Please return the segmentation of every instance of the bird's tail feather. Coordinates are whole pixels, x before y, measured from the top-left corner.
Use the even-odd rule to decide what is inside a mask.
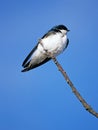
[[[32,65],[28,64],[31,62],[28,62],[25,66],[24,64],[24,69],[20,72],[25,72],[35,68],[49,61],[51,58],[46,58],[45,60],[37,64],[34,65],[30,64]]]
[[[26,68],[22,70],[21,71],[21,72],[25,72],[30,70],[30,68],[26,67],[28,68]]]

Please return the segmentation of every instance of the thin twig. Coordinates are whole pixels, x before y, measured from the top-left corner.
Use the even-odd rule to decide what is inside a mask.
[[[50,56],[58,68],[58,69],[62,74],[67,82],[71,88],[73,92],[78,99],[82,104],[83,106],[86,110],[97,118],[98,118],[98,113],[95,111],[93,109],[84,99],[77,90],[74,86],[67,74],[57,60],[52,54],[47,52],[47,55]]]

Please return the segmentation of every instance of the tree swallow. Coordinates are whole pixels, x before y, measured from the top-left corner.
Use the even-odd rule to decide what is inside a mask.
[[[50,53],[56,57],[57,56],[67,48],[69,41],[69,39],[67,37],[67,32],[69,31],[67,27],[63,25],[57,25],[59,26],[55,26],[51,29],[39,40],[37,44],[31,51],[24,61],[22,65],[25,68],[21,71],[24,72],[25,72],[35,68],[47,62],[52,58],[48,56],[47,57],[46,51]]]

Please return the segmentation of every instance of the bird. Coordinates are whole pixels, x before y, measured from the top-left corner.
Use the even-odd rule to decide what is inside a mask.
[[[20,72],[25,72],[35,68],[49,61],[50,59],[51,61],[51,56],[47,55],[47,52],[52,54],[55,58],[57,56],[66,49],[69,43],[69,39],[67,37],[67,32],[71,31],[64,25],[62,23],[61,25],[57,25],[52,28],[44,35],[43,35],[41,39],[39,39],[37,44],[31,51],[25,59],[22,64],[23,70]]]

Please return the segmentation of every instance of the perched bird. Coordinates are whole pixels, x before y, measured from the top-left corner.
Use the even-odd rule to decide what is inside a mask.
[[[55,26],[50,30],[39,40],[37,44],[32,50],[29,54],[24,61],[22,65],[25,68],[21,71],[24,72],[25,72],[35,68],[47,62],[52,58],[48,56],[47,55],[46,53],[48,52],[55,56],[55,57],[65,50],[67,48],[69,41],[69,39],[67,37],[67,32],[69,31],[67,27],[63,25],[57,25],[59,26]]]

